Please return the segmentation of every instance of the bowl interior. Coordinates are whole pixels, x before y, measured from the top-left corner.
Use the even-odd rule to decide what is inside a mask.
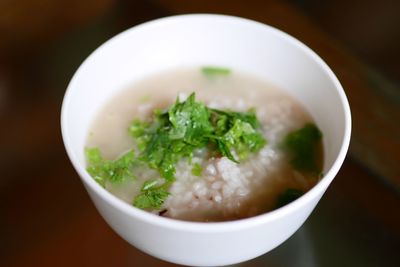
[[[349,134],[349,111],[346,99],[339,83],[325,63],[309,49],[293,38],[271,27],[244,19],[225,16],[203,15],[191,15],[166,18],[146,23],[126,31],[107,42],[99,48],[83,63],[74,76],[69,86],[64,100],[62,114],[62,128],[64,140],[69,156],[83,179],[91,179],[85,172],[84,147],[89,128],[94,117],[109,97],[143,77],[166,69],[185,66],[219,65],[256,75],[285,90],[301,102],[313,116],[324,135],[324,173],[331,169],[344,147],[348,144]]]

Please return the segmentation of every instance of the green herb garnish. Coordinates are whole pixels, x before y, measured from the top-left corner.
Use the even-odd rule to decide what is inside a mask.
[[[158,169],[162,177],[169,181],[174,181],[175,165],[181,159],[186,157],[191,158],[195,149],[207,147],[236,162],[247,158],[250,153],[256,152],[266,144],[266,140],[258,130],[260,124],[256,118],[254,110],[246,112],[233,112],[207,108],[204,104],[195,101],[195,95],[193,92],[185,101],[181,102],[177,99],[175,103],[167,111],[157,113],[152,123],[134,121],[130,129],[131,135],[136,139],[139,149],[144,148],[140,158],[143,161],[151,168]],[[233,157],[234,154],[238,154],[238,158]]]
[[[290,154],[291,158],[291,163],[293,167],[301,171],[313,172],[317,174],[321,172],[320,168],[317,163],[318,150],[318,146],[322,137],[321,131],[312,123],[308,123],[302,128],[293,132],[289,133],[285,138],[283,142],[283,148],[288,150]]]
[[[154,180],[147,180],[143,185],[141,189],[141,193],[134,198],[133,205],[139,208],[144,209],[160,209],[166,199],[169,195],[169,192],[167,190],[169,184],[158,185],[160,181]]]
[[[150,123],[134,121],[129,131],[136,141],[141,152],[139,159],[145,163],[151,168],[157,169],[160,173],[162,177],[169,181],[173,181],[175,173],[175,166],[178,161],[185,157],[191,158],[194,150],[198,148],[202,148],[207,146],[209,140],[207,136],[212,134],[214,129],[211,123],[209,109],[203,104],[195,101],[195,94],[191,94],[186,101],[180,103],[178,99],[167,111],[154,113],[154,120]]]
[[[187,158],[190,164],[194,150],[208,148],[211,154],[218,156],[225,156],[235,162],[246,159],[250,154],[259,151],[267,142],[259,130],[260,124],[253,109],[246,112],[235,112],[223,110],[211,109],[195,99],[195,93],[193,93],[184,101],[180,102],[178,98],[168,110],[155,110],[152,120],[148,121],[134,120],[128,130],[130,135],[134,138],[139,154],[135,157],[132,150],[115,161],[104,161],[98,149],[87,150],[89,165],[88,170],[95,180],[104,186],[105,181],[115,182],[134,175],[132,169],[137,161],[151,168],[156,169],[165,180],[164,184],[160,186],[155,181],[144,184],[140,195],[134,199],[134,205],[141,208],[151,208],[158,209],[168,195],[168,187],[175,179],[176,164],[183,158]],[[195,163],[192,168],[193,175],[200,176],[202,172],[201,164]]]
[[[256,117],[254,109],[246,112],[239,112],[225,111],[214,109],[212,109],[212,119],[215,124],[215,136],[211,137],[216,143],[219,150],[223,155],[236,162],[240,160],[246,159],[250,152],[256,152],[263,147],[267,143],[266,139],[262,136],[258,130],[260,128],[260,124]],[[235,151],[239,158],[235,159],[231,151]]]
[[[199,163],[195,163],[193,166],[192,170],[192,174],[196,176],[201,176],[202,172],[202,167]]]
[[[87,170],[96,181],[104,187],[106,182],[109,181],[114,183],[122,181],[129,178],[136,178],[132,171],[133,168],[136,162],[134,151],[132,150],[124,154],[116,160],[112,161],[103,159],[100,150],[97,148],[87,148],[85,151],[88,160],[89,166]]]
[[[222,76],[226,76],[230,74],[231,72],[231,70],[227,68],[222,67],[208,66],[204,66],[206,67],[202,67],[201,70],[204,75],[208,77]]]
[[[295,189],[291,188],[289,189],[288,189],[279,195],[276,203],[275,208],[279,208],[287,204],[288,204],[302,196],[304,193],[304,192],[298,189]]]

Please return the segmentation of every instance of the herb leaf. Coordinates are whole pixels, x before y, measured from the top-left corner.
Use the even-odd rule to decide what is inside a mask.
[[[210,116],[209,109],[203,104],[195,101],[195,95],[194,93],[189,96],[187,100],[182,102],[177,101],[165,112],[156,112],[153,123],[146,125],[135,120],[130,128],[131,134],[140,145],[143,152],[139,158],[147,164],[150,168],[158,169],[162,177],[169,181],[174,181],[175,167],[176,163],[182,158],[187,157],[191,158],[194,149],[205,147],[209,141],[206,136],[212,133],[214,129],[210,121]]]
[[[199,163],[195,163],[193,166],[192,170],[192,174],[196,176],[201,176],[202,172],[202,167]]]
[[[288,134],[285,138],[283,142],[283,148],[287,149],[291,155],[291,163],[293,167],[301,171],[304,171],[316,173],[320,173],[321,171],[317,163],[317,151],[319,143],[322,137],[322,134],[315,124],[309,123],[300,129],[292,132]]]
[[[196,101],[194,92],[185,101],[181,102],[177,99],[175,103],[167,111],[155,113],[155,118],[152,123],[148,123],[135,120],[129,129],[131,136],[135,138],[139,148],[142,152],[140,159],[147,164],[150,168],[158,169],[162,177],[169,181],[173,181],[175,173],[175,166],[178,161],[185,157],[191,158],[194,150],[199,148],[203,148],[213,144],[215,149],[221,154],[236,162],[245,159],[251,152],[256,152],[266,144],[266,140],[258,130],[260,124],[256,117],[254,110],[243,112],[234,112],[208,108],[202,103]],[[238,154],[238,160],[233,156]]]
[[[116,160],[112,161],[103,159],[100,150],[97,148],[86,148],[85,152],[88,160],[88,166],[87,170],[91,175],[98,183],[104,187],[107,181],[114,183],[120,182],[126,179],[131,179],[135,177],[132,171],[133,166],[136,162],[134,151],[132,150],[124,154]]]
[[[128,130],[129,134],[134,138],[136,139],[136,144],[139,151],[141,151],[145,150],[146,145],[148,142],[150,138],[148,131],[149,123],[147,122],[136,119],[132,123]]]
[[[222,140],[227,144],[228,148],[235,148],[238,155],[241,160],[246,158],[250,152],[256,152],[266,144],[266,141],[261,134],[260,134],[252,127],[250,123],[242,121],[241,119],[236,118],[231,129],[223,135]]]
[[[256,152],[266,145],[267,141],[259,131],[256,131],[260,128],[260,124],[256,117],[254,110],[250,110],[246,112],[235,112],[212,109],[213,121],[215,121],[215,136],[212,138],[216,139],[217,146],[222,154],[235,162],[246,159],[251,152]],[[232,152],[234,150],[239,158],[235,159]]]
[[[228,68],[222,67],[208,66],[204,66],[206,67],[202,67],[201,70],[204,75],[209,77],[220,76],[226,76],[230,74],[231,72],[232,71]]]
[[[195,146],[204,146],[206,140],[205,136],[213,131],[213,128],[209,120],[210,116],[209,110],[204,104],[195,101],[195,95],[193,92],[187,99],[186,101],[179,103],[178,98],[176,102],[168,111],[169,117],[169,121],[171,122],[172,126],[169,132],[169,136],[172,140],[181,139],[185,142],[191,144]]]
[[[102,169],[103,163],[103,159],[100,150],[97,148],[86,148],[85,151],[86,157],[88,161],[88,165],[87,170],[94,180],[104,187],[105,185],[105,180],[103,168]]]
[[[193,154],[196,149],[208,148],[213,153],[227,157],[233,161],[243,160],[251,153],[256,152],[266,144],[266,140],[259,130],[260,124],[253,109],[246,112],[235,112],[208,108],[202,103],[196,101],[194,92],[184,101],[180,102],[178,98],[168,110],[155,110],[151,121],[134,120],[127,131],[134,140],[140,155],[135,156],[133,149],[114,161],[103,160],[99,149],[86,149],[89,166],[88,171],[103,187],[107,181],[115,183],[131,177],[135,177],[133,172],[135,164],[144,163],[150,168],[156,169],[164,180],[164,184],[160,185],[158,181],[151,180],[145,182],[139,195],[134,198],[133,205],[146,209],[156,209],[161,207],[168,195],[168,187],[175,179],[176,165],[182,158],[188,158],[190,164]],[[200,176],[202,172],[201,164],[195,163],[192,169],[193,175]]]
[[[133,205],[139,208],[144,209],[160,209],[163,204],[168,196],[169,196],[169,193],[166,188],[167,184],[159,185],[157,180],[149,180],[144,183],[141,190],[141,193],[135,197],[133,201]]]

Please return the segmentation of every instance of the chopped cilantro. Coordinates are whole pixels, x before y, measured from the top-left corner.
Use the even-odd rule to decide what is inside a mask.
[[[158,182],[149,181],[144,184],[139,195],[134,200],[133,204],[137,207],[147,209],[151,208],[156,209],[160,208],[168,195],[167,186],[175,180],[175,166],[182,159],[187,158],[191,162],[193,152],[197,149],[207,148],[214,154],[225,156],[235,162],[247,158],[249,154],[260,150],[267,142],[259,130],[260,124],[253,109],[246,112],[238,112],[210,109],[200,102],[196,101],[194,92],[184,101],[178,99],[168,110],[155,110],[151,121],[134,120],[128,130],[130,136],[134,139],[139,153],[136,157],[132,150],[115,161],[107,161],[102,158],[99,149],[90,149],[86,151],[89,165],[88,170],[95,180],[104,186],[106,181],[115,182],[134,176],[133,169],[134,165],[140,163],[157,170],[164,179],[164,184],[160,186]],[[192,170],[193,175],[200,176],[202,172],[201,164],[195,163]]]
[[[199,163],[195,163],[193,166],[192,170],[192,174],[196,176],[201,176],[202,172],[202,167]]]
[[[246,112],[234,112],[207,108],[204,104],[196,101],[194,92],[185,101],[181,102],[177,99],[175,103],[166,111],[155,113],[153,123],[149,124],[145,122],[135,121],[131,125],[130,130],[131,136],[135,138],[139,148],[143,152],[139,158],[152,168],[158,169],[162,177],[170,181],[174,181],[175,167],[176,163],[181,159],[187,157],[190,159],[194,150],[199,148],[203,148],[213,144],[215,149],[221,154],[234,161],[243,160],[252,152],[256,152],[266,144],[266,140],[258,130],[260,124],[257,119],[254,110]],[[238,159],[233,156],[236,152]]]
[[[245,122],[238,118],[236,118],[233,123],[233,126],[223,135],[221,139],[230,150],[233,148],[235,149],[240,159],[245,159],[250,152],[256,152],[266,144],[266,141],[263,136],[259,133],[247,122]]]
[[[139,208],[144,209],[160,209],[166,199],[170,195],[166,188],[169,185],[167,184],[158,185],[160,181],[154,180],[147,180],[143,185],[141,189],[141,193],[135,197],[133,201],[133,205]]]
[[[278,197],[275,208],[279,208],[297,199],[303,195],[304,193],[304,192],[298,189],[289,188],[278,196]]]
[[[149,123],[142,121],[138,120],[134,120],[128,130],[129,134],[136,139],[136,144],[139,151],[141,151],[145,150],[147,142],[148,142],[150,137],[147,132],[148,132],[148,129]]]
[[[168,112],[170,124],[172,126],[169,131],[169,138],[172,140],[181,140],[192,145],[197,147],[201,147],[205,145],[207,141],[205,135],[209,134],[213,131],[213,127],[210,121],[210,113],[208,108],[204,104],[195,101],[195,95],[193,92],[187,99],[186,101],[180,103],[178,99],[175,104],[170,108]]]
[[[88,160],[88,166],[87,170],[91,175],[100,185],[105,186],[106,180],[114,183],[124,181],[122,180],[128,179],[135,178],[132,169],[136,161],[134,151],[132,150],[126,153],[120,157],[116,160],[112,161],[103,159],[100,150],[97,148],[87,148],[85,152]]]
[[[208,77],[222,76],[226,76],[230,74],[231,72],[231,70],[227,68],[222,67],[208,66],[204,66],[206,67],[202,67],[201,70],[204,75]]]
[[[103,166],[103,159],[100,150],[97,148],[86,148],[85,151],[86,157],[88,161],[88,165],[87,170],[94,180],[104,187],[105,186],[104,173],[102,166]]]
[[[223,155],[236,162],[247,158],[250,152],[256,152],[264,146],[267,142],[260,132],[256,130],[260,127],[260,124],[256,117],[254,110],[252,110],[245,112],[235,112],[212,109],[212,114],[214,117],[213,121],[215,121],[215,135],[213,138],[216,140],[217,146],[222,154]],[[238,154],[239,159],[233,158],[232,149]]]
[[[206,136],[212,133],[213,127],[209,119],[210,117],[209,110],[204,104],[195,101],[195,93],[188,97],[186,101],[181,102],[177,99],[176,103],[170,107],[168,111],[155,113],[153,123],[145,127],[145,124],[141,124],[140,130],[145,135],[134,134],[140,132],[134,126],[140,124],[136,120],[131,127],[135,129],[131,134],[142,147],[146,147],[140,157],[150,168],[158,169],[162,177],[169,181],[173,181],[175,173],[175,164],[182,158],[186,157],[191,158],[194,149],[204,147],[208,144],[208,140]]]
[[[312,123],[309,123],[300,129],[290,133],[286,136],[283,142],[283,148],[287,149],[291,156],[291,163],[293,167],[301,171],[304,171],[316,173],[320,173],[321,171],[317,163],[317,151],[319,143],[322,137],[321,131]]]
[[[260,128],[260,124],[256,116],[255,111],[254,109],[251,109],[245,112],[237,112],[226,110],[211,109],[211,111],[217,114],[222,117],[225,116],[231,121],[236,118],[241,120],[241,121],[249,123],[254,129],[256,129]]]

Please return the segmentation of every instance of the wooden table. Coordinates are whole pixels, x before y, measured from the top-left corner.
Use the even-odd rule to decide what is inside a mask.
[[[224,13],[246,17],[270,24],[291,34],[310,46],[330,65],[341,81],[348,95],[353,115],[353,135],[350,154],[339,174],[312,215],[295,235],[275,250],[242,266],[344,266],[399,266],[398,251],[400,244],[399,144],[399,103],[387,84],[349,51],[319,28],[313,21],[287,2],[279,1],[154,1],[125,2],[91,0],[86,7],[78,1],[69,1],[70,5],[41,0],[36,2],[21,1],[21,8],[15,4],[0,4],[0,78],[0,117],[2,128],[0,142],[1,151],[0,206],[0,266],[169,266],[173,265],[145,255],[129,245],[113,232],[96,211],[64,151],[59,128],[59,113],[63,94],[70,77],[83,59],[100,44],[120,31],[143,21],[174,14],[200,12]]]

